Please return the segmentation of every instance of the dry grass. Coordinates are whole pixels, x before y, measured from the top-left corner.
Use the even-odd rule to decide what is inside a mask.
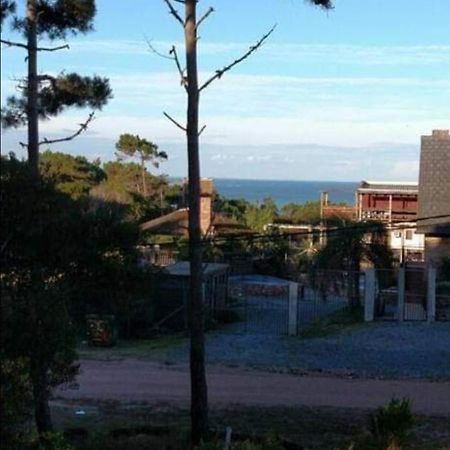
[[[83,344],[78,348],[78,354],[80,359],[109,360],[117,360],[129,358],[138,359],[147,359],[151,360],[160,359],[164,359],[166,352],[181,345],[186,339],[184,336],[176,334],[177,335],[171,335],[156,337],[152,339],[126,340],[120,340],[115,347],[93,347]]]

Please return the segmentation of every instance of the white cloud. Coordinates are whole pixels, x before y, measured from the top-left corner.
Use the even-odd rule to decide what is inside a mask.
[[[411,116],[405,120],[394,111],[378,110],[374,119],[373,111],[358,109],[333,107],[327,110],[309,110],[297,118],[283,117],[253,117],[217,116],[205,118],[207,127],[201,138],[202,144],[212,144],[226,147],[232,145],[263,145],[272,144],[289,145],[313,143],[325,145],[353,147],[369,145],[380,141],[418,143],[420,135],[429,133],[432,128],[449,128],[450,122],[444,119],[436,120],[420,116]],[[185,135],[164,117],[118,115],[110,116],[100,113],[97,118],[91,125],[86,135],[114,140],[122,133],[128,132],[138,134],[158,142],[185,143]],[[85,120],[85,116],[78,114],[76,115],[62,115],[49,121],[41,122],[41,134],[49,137],[67,134],[77,129],[77,124]],[[225,157],[217,155],[217,159]]]
[[[280,60],[295,62],[300,60],[305,61],[336,61],[342,64],[375,65],[408,65],[415,64],[424,65],[450,63],[450,45],[371,46],[363,45],[328,44],[269,43],[261,48],[265,59]],[[143,36],[142,39],[112,40],[92,40],[76,41],[71,44],[71,50],[76,52],[106,54],[141,55],[147,55],[151,52]],[[235,55],[237,56],[246,51],[253,42],[211,42],[200,40],[199,45],[200,54],[206,56]],[[173,45],[180,49],[185,45],[181,41],[175,42],[156,40],[151,40],[152,46],[160,52],[167,53]]]

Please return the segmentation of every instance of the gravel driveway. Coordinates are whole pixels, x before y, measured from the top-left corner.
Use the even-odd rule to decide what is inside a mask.
[[[207,334],[206,346],[208,363],[285,371],[313,371],[348,374],[359,376],[397,378],[431,378],[450,379],[450,323],[408,323],[380,322],[362,326],[358,329],[327,337],[312,339],[308,339],[270,334],[228,334],[222,331]],[[189,348],[185,345],[169,352],[167,360],[173,363],[187,362]]]

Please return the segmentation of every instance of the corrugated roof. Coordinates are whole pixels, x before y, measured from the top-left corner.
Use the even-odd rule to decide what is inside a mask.
[[[418,193],[418,182],[405,182],[391,181],[387,182],[383,181],[372,181],[362,180],[358,189],[358,192],[374,192],[387,193],[391,192],[402,193],[409,193],[414,194]]]

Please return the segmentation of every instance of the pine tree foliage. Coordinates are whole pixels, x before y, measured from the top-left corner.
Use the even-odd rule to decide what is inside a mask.
[[[0,15],[1,23],[3,24],[4,19],[9,15],[14,13],[16,9],[16,4],[14,1],[6,0],[1,0],[0,5]]]
[[[54,1],[48,0],[36,0],[36,11],[39,17],[37,28],[38,35],[45,37],[50,40],[60,39],[64,39],[70,34],[86,33],[93,30],[93,22],[96,12],[95,0],[58,0]],[[27,29],[27,23],[25,18],[21,18],[15,17],[13,25],[14,29],[21,31],[26,35]]]
[[[167,153],[163,151],[159,151],[157,145],[139,136],[126,133],[121,135],[118,142],[116,144],[116,148],[118,151],[117,155],[119,160],[125,157],[138,157],[142,163],[149,162],[155,167],[159,167],[159,161],[168,159]]]
[[[157,145],[147,140],[142,138],[138,135],[132,135],[127,133],[121,135],[118,142],[116,144],[117,154],[119,161],[127,157],[138,157],[140,161],[142,184],[142,193],[145,197],[147,194],[146,169],[145,164],[150,161],[154,167],[159,167],[160,160],[165,160],[168,158],[167,153],[163,151],[159,151]]]
[[[101,109],[107,102],[111,98],[112,92],[107,78],[103,78],[98,76],[90,77],[84,77],[75,73],[65,74],[63,73],[56,77],[44,76],[40,76],[41,86],[38,101],[38,114],[40,119],[47,119],[58,115],[63,112],[66,108],[72,107],[83,108],[88,107],[92,109]],[[2,123],[5,128],[24,126],[27,122],[26,110],[27,102],[27,90],[24,85],[21,97],[13,96],[8,97],[6,101],[6,107],[2,112]]]
[[[325,9],[333,9],[333,4],[332,0],[308,0],[312,3],[317,6],[319,6]]]
[[[53,143],[47,139],[39,139],[38,121],[55,117],[71,107],[100,110],[112,96],[109,79],[98,76],[87,77],[74,73],[62,72],[56,76],[48,74],[40,74],[38,70],[38,56],[41,52],[67,49],[68,45],[58,45],[54,47],[46,47],[39,45],[43,40],[52,41],[86,33],[93,30],[93,22],[96,12],[95,0],[27,0],[23,17],[16,14],[16,2],[9,0],[1,0],[1,13],[2,25],[5,18],[12,17],[12,29],[24,36],[26,42],[13,42],[2,38],[2,45],[26,50],[28,67],[27,76],[20,81],[18,87],[19,94],[8,97],[2,111],[1,117],[3,128],[16,127],[28,124],[28,142],[22,145],[28,148],[29,161],[36,175],[38,174],[39,145]],[[79,124],[79,130],[63,140],[71,140],[85,130],[93,118],[93,111],[84,123]]]

